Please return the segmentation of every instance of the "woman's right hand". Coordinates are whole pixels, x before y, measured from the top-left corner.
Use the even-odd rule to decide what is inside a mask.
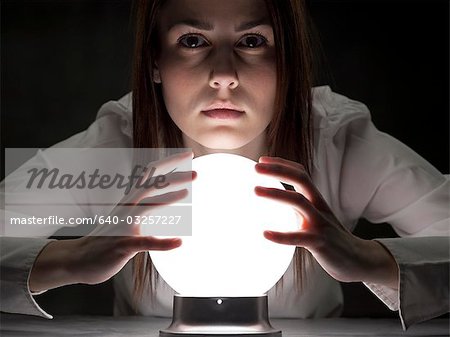
[[[140,224],[121,224],[116,225],[98,225],[90,235],[78,239],[53,241],[46,245],[36,259],[29,278],[29,287],[32,292],[38,292],[73,283],[96,284],[106,281],[120,271],[126,263],[138,253],[151,250],[169,250],[181,246],[180,238],[161,239],[150,236],[140,236]],[[176,202],[186,197],[188,192],[186,188],[160,194],[163,190],[134,188],[120,201],[110,214],[111,217],[116,216],[120,219],[130,215],[134,218],[149,212],[149,208],[154,210],[159,207]],[[184,152],[150,164],[161,172],[172,172],[166,176],[166,181],[172,189],[189,183],[195,178],[196,173],[192,171],[182,172],[173,172],[171,168],[178,166],[181,161],[192,160],[192,152]],[[141,203],[152,205],[147,207],[140,206]]]

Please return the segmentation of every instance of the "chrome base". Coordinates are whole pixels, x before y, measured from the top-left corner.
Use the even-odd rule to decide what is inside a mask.
[[[216,337],[225,336],[240,336],[244,335],[272,337],[282,337],[281,331],[273,328],[268,319],[268,303],[267,296],[253,297],[185,297],[175,295],[173,304],[173,319],[171,325],[166,329],[160,331],[160,337],[179,336],[212,336]]]

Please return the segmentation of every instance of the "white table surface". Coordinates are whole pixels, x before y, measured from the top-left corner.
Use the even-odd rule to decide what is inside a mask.
[[[159,336],[159,330],[168,327],[170,320],[138,316],[115,317],[107,316],[60,316],[50,320],[38,317],[19,315],[1,314],[0,321],[0,336],[46,337],[85,336],[93,336],[97,337],[104,336],[130,336],[155,337]],[[421,336],[425,337],[440,336],[449,336],[449,319],[437,319],[414,325],[404,332],[401,327],[400,321],[396,319],[365,319],[331,318],[329,319],[308,319],[304,320],[278,319],[272,319],[271,322],[274,327],[282,330],[284,336],[297,336],[301,337],[328,336],[332,337],[345,336],[381,336],[385,337],[398,336]]]

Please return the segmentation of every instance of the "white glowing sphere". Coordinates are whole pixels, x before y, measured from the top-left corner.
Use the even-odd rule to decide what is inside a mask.
[[[169,251],[151,251],[150,255],[157,270],[164,280],[178,293],[184,296],[207,297],[215,296],[230,297],[264,295],[280,279],[287,269],[292,259],[295,250],[294,246],[276,244],[263,237],[263,230],[294,231],[299,228],[299,220],[291,207],[256,195],[254,191],[255,185],[285,189],[280,182],[272,178],[256,173],[255,162],[242,156],[226,154],[212,154],[195,158],[192,162],[192,167],[198,174],[192,185],[192,236],[182,238],[182,244],[179,248]]]

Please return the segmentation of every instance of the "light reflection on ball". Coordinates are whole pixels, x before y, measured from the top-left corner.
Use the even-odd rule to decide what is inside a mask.
[[[275,187],[283,189],[281,183],[272,178],[257,173],[254,167],[256,163],[244,157],[227,154],[213,154],[195,158],[192,162],[192,167],[198,174],[192,185],[192,237],[182,237],[182,247],[169,251],[151,251],[150,255],[157,270],[164,280],[178,293],[184,296],[206,297],[211,296],[233,297],[242,296],[257,296],[265,294],[281,277],[287,269],[292,259],[295,250],[294,246],[276,244],[264,238],[263,230],[292,231],[298,230],[299,222],[295,213],[291,207],[257,196],[254,192],[255,186]]]

